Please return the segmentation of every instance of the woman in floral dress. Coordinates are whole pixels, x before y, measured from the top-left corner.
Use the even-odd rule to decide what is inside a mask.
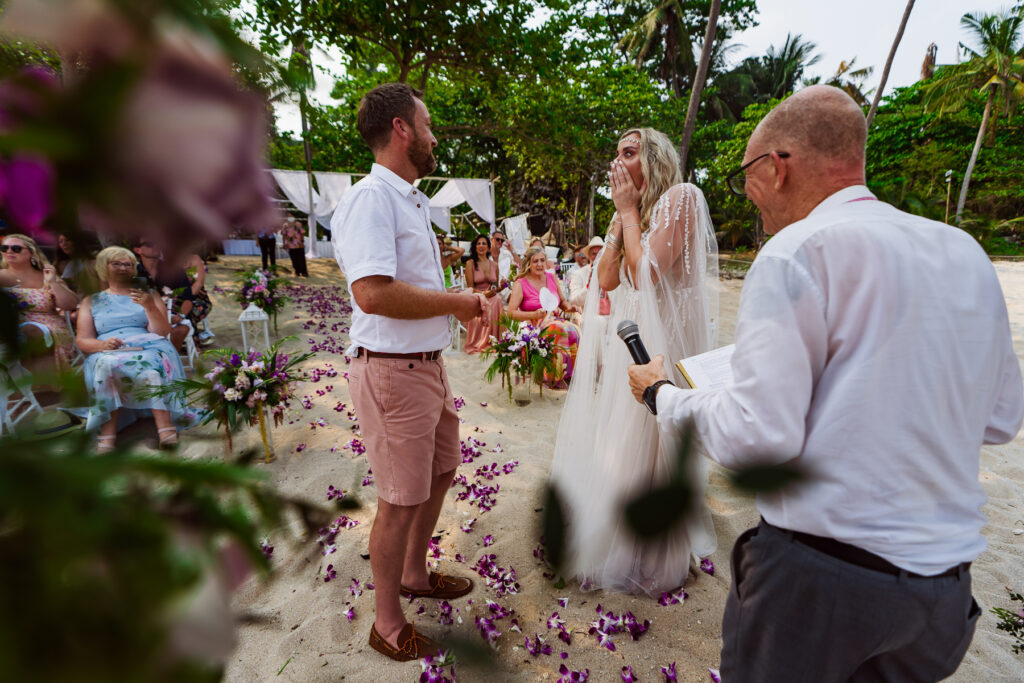
[[[34,373],[52,374],[54,370],[68,370],[74,353],[72,336],[62,310],[74,311],[78,304],[78,298],[57,275],[55,268],[47,261],[34,240],[25,235],[11,234],[3,238],[0,248],[2,255],[2,268],[0,272],[0,286],[17,299],[22,309],[19,328],[31,348],[36,341],[47,350],[43,354],[24,359],[25,366]]]
[[[198,417],[177,395],[145,396],[139,392],[184,378],[184,371],[178,355],[166,336],[171,331],[164,304],[155,292],[145,292],[133,288],[137,260],[132,251],[119,247],[107,247],[96,258],[97,271],[109,287],[83,301],[79,315],[77,345],[87,356],[84,368],[86,384],[91,393],[92,401],[87,414],[87,430],[100,429],[98,452],[107,452],[113,448],[119,426],[133,421],[137,411],[151,413],[156,423],[160,448],[171,448],[177,445],[176,425],[191,426]]]

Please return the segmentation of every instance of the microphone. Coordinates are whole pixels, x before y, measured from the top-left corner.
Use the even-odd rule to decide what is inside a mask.
[[[616,333],[626,345],[634,362],[639,365],[645,365],[650,363],[650,358],[643,343],[640,339],[638,325],[633,320],[624,319],[617,326]]]

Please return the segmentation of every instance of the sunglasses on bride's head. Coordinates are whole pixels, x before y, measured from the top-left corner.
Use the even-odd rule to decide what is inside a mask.
[[[5,244],[0,246],[0,253],[5,253],[9,251],[16,254],[22,252],[25,247],[21,245],[9,245]]]

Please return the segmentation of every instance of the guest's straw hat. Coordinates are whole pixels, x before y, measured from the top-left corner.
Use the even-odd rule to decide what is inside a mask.
[[[588,250],[592,247],[604,247],[604,242],[600,235],[596,235],[598,236],[593,237],[586,247]]]
[[[30,417],[16,427],[16,433],[19,439],[26,441],[35,441],[54,438],[82,428],[83,424],[75,420],[61,409],[49,408],[42,412]]]

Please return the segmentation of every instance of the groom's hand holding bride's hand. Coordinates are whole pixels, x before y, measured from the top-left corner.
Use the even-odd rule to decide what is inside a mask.
[[[630,388],[637,402],[642,402],[642,398],[644,390],[656,382],[663,379],[668,379],[664,369],[664,357],[659,354],[652,359],[650,363],[643,365],[634,364],[629,366],[628,371]]]

